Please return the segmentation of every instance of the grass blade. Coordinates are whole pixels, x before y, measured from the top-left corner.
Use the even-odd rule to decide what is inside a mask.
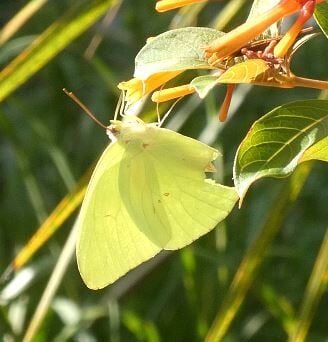
[[[261,265],[265,258],[265,254],[273,240],[281,228],[284,220],[291,206],[295,201],[299,194],[311,170],[311,164],[307,163],[300,166],[289,180],[287,185],[283,187],[281,192],[278,196],[279,200],[276,205],[274,210],[270,212],[262,229],[246,253],[236,273],[219,311],[206,337],[206,341],[211,342],[221,341],[228,330],[230,325],[242,304],[249,289],[254,280]]]
[[[12,37],[30,18],[49,0],[32,0],[24,6],[3,28],[0,32],[0,46],[2,45]]]
[[[61,282],[74,253],[76,241],[77,225],[75,224],[72,229],[68,238],[67,239],[54,270],[44,291],[34,314],[29,325],[26,333],[23,339],[23,342],[27,342],[32,341],[46,314],[49,306],[58,288],[61,284]]]
[[[224,30],[227,25],[228,25],[237,14],[240,10],[247,2],[246,0],[230,0],[225,6],[219,13],[216,17],[214,21],[210,24],[210,27],[214,27],[218,30]]]
[[[0,101],[2,101],[39,70],[68,45],[97,21],[99,17],[116,4],[116,0],[96,0],[88,2],[83,2],[83,5],[78,6],[74,5],[70,9],[65,15],[46,29],[32,44],[0,72]]]
[[[43,223],[32,237],[24,247],[19,253],[13,261],[11,265],[14,270],[17,270],[23,266],[35,253],[61,226],[71,215],[81,203],[83,199],[86,189],[86,184],[90,176],[90,172],[87,173],[81,180],[74,191],[65,196],[54,210],[49,216]]]
[[[40,188],[31,168],[31,164],[22,144],[12,124],[8,119],[4,113],[0,112],[0,129],[10,142],[16,157],[16,161],[23,181],[25,185],[27,193],[33,208],[36,217],[38,222],[42,222],[47,216],[47,212],[41,192]]]
[[[327,288],[328,260],[328,229],[327,229],[318,255],[311,275],[306,288],[303,301],[301,307],[298,321],[296,323],[288,340],[290,342],[298,342],[305,341],[308,333],[309,328],[313,319],[316,309],[323,294]]]

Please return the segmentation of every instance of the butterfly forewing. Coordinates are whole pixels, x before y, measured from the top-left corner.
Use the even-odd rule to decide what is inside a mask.
[[[111,161],[115,159],[121,160],[124,159],[125,150],[120,148],[119,144],[115,143],[107,148],[100,159],[91,179],[81,210],[78,221],[79,229],[77,248],[77,259],[80,273],[84,281],[89,288],[96,289],[102,288],[116,280],[131,269],[158,253],[161,249],[155,245],[139,230],[121,199],[121,191],[119,188],[119,175],[121,163],[112,164]]]

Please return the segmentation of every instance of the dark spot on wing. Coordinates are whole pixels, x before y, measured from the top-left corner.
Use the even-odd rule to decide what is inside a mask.
[[[167,196],[171,195],[169,194],[171,193],[165,193],[162,195]]]

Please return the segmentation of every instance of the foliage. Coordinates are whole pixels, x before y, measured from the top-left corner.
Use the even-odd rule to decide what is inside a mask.
[[[327,91],[321,91],[323,82],[308,83],[305,78],[327,80],[327,2],[317,5],[315,19],[324,33],[302,45],[291,47],[285,74],[273,73],[261,59],[240,60],[235,56],[224,65],[204,57],[203,51],[207,44],[244,22],[251,7],[250,1],[202,2],[165,14],[154,12],[155,1],[144,1],[136,6],[136,1],[106,0],[54,1],[31,0],[25,8],[14,2],[0,2],[1,21],[6,24],[0,32],[0,64],[1,194],[0,267],[4,271],[39,225],[49,235],[60,227],[60,231],[46,244],[37,235],[12,265],[18,272],[0,285],[0,334],[5,341],[22,340],[48,341],[79,340],[204,341],[215,341],[223,339],[263,341],[298,340],[324,340],[328,334],[325,319],[327,259],[326,207],[327,165],[314,160],[327,161]],[[242,198],[251,183],[241,209],[235,208],[218,228],[178,252],[163,252],[105,289],[93,292],[86,288],[78,274],[74,253],[75,238],[74,221],[94,162],[108,143],[105,133],[86,117],[60,90],[64,87],[73,90],[104,123],[112,119],[119,94],[117,83],[131,78],[133,73],[144,80],[157,73],[174,72],[175,79],[169,77],[168,88],[187,83],[196,92],[176,105],[165,122],[166,127],[217,148],[223,153],[216,165],[215,181],[231,186],[235,184]],[[227,121],[218,123],[217,114],[224,97],[225,83],[247,83],[236,88]],[[130,106],[147,122],[157,121],[156,105],[149,101]],[[272,26],[260,39],[272,36],[281,26]],[[286,179],[262,179],[253,184],[254,180],[271,175],[280,177],[292,174]],[[166,112],[170,107],[166,103],[158,105],[160,112]],[[42,245],[42,249],[29,261],[31,252]],[[253,6],[250,23],[258,16]],[[144,43],[149,36],[157,37]]]

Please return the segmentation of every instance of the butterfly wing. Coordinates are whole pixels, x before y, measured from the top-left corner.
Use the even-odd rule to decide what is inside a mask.
[[[139,230],[129,214],[121,198],[118,178],[126,150],[119,143],[113,143],[107,147],[100,159],[92,176],[78,219],[78,238],[76,251],[79,270],[82,277],[87,286],[92,289],[100,289],[113,282],[134,267],[149,259],[162,249],[154,244]]]
[[[209,146],[171,131],[153,126],[137,123],[134,125],[122,125],[118,142],[110,145],[102,155],[92,176],[78,219],[79,231],[77,247],[77,257],[80,273],[87,286],[93,289],[101,288],[113,282],[130,270],[155,255],[163,249],[177,249],[185,246],[212,229],[228,215],[237,200],[237,194],[233,188],[225,187],[205,179],[205,171],[211,170],[211,161],[216,158],[217,152]]]
[[[218,155],[216,150],[198,141],[169,130],[148,126],[145,139],[138,153],[124,159],[119,177],[122,201],[139,229],[150,241],[164,249],[174,250],[185,246],[212,229],[227,216],[237,201],[238,197],[234,188],[226,187],[205,179],[205,171],[211,168],[211,162]]]

